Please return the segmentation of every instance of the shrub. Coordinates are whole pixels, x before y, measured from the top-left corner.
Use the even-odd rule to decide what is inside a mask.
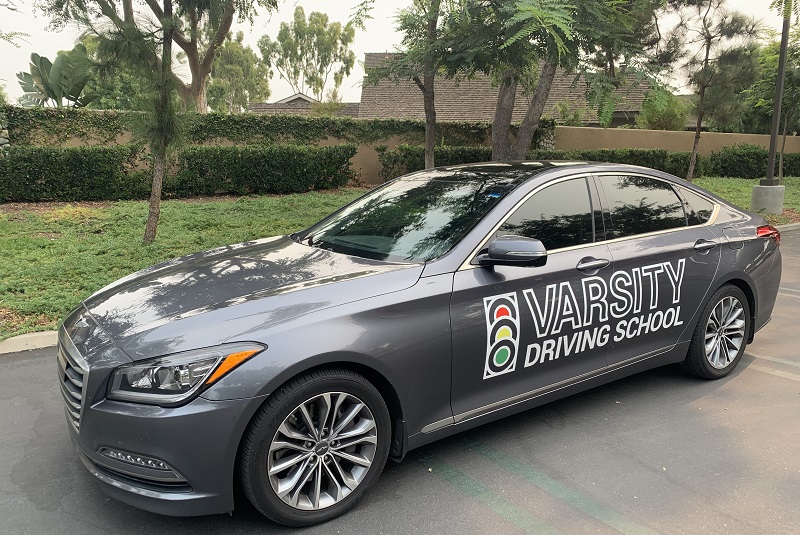
[[[0,159],[0,201],[24,202],[33,201],[54,201],[106,200],[140,198],[146,196],[149,189],[147,173],[133,170],[138,148],[128,145],[112,147],[91,146],[71,148],[12,146]]]
[[[747,178],[757,178],[766,176],[768,153],[767,149],[752,144],[739,144],[728,147],[724,147],[720,152],[711,155],[709,173],[717,176]],[[694,173],[699,177],[699,173]]]
[[[412,172],[424,169],[424,147],[404,144],[394,149],[389,149],[385,146],[376,147],[382,167],[381,177],[387,180]],[[459,147],[437,146],[434,151],[435,162],[437,166],[444,166],[483,162],[491,160],[491,148],[479,146],[478,147],[464,146]]]
[[[349,161],[356,153],[356,145],[341,145],[326,147],[291,145],[274,145],[270,146],[198,146],[185,148],[179,156],[177,177],[165,183],[165,191],[180,196],[223,193],[238,194],[290,193],[344,186],[352,177]]]
[[[664,171],[681,178],[685,178],[687,174],[692,152],[674,152],[669,154]],[[693,174],[694,177],[700,177],[706,174],[706,171],[708,159],[698,153]]]

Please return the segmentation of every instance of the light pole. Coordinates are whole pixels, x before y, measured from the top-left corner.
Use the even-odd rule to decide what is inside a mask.
[[[783,96],[790,23],[792,11],[793,0],[783,0],[782,6],[783,14],[783,22],[778,71],[776,83],[776,89],[768,161],[767,175],[765,179],[761,179],[759,185],[754,187],[751,199],[751,209],[755,211],[776,214],[782,213],[785,187],[779,184],[779,180],[775,178],[775,168],[777,141],[779,132],[782,102]],[[782,5],[776,2],[772,5]]]

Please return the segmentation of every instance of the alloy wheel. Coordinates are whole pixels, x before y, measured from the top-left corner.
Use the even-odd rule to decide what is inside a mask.
[[[313,397],[300,404],[287,416],[279,427],[270,445],[267,461],[267,468],[272,489],[281,500],[292,507],[303,510],[320,510],[336,504],[347,497],[361,482],[369,471],[375,457],[377,441],[377,426],[372,412],[364,402],[351,394],[339,392],[328,392]]]
[[[745,340],[745,329],[746,325],[744,308],[741,302],[735,296],[726,296],[717,303],[710,314],[706,325],[704,345],[706,358],[714,369],[724,369],[736,359]]]

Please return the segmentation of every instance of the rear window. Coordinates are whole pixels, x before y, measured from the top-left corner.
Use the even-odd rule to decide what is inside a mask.
[[[687,226],[683,203],[671,186],[665,182],[647,177],[635,176],[600,176],[599,180],[605,193],[609,205],[614,239]]]
[[[707,199],[686,188],[679,187],[679,191],[685,200],[686,214],[689,226],[703,224],[709,221],[714,209],[714,203]]]

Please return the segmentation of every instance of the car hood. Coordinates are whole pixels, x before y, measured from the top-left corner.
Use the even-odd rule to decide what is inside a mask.
[[[156,265],[123,278],[93,294],[83,304],[98,326],[125,352],[134,360],[217,344],[233,338],[248,338],[247,334],[321,309],[403,289],[415,285],[421,274],[423,265],[389,263],[340,254],[300,244],[286,236],[228,246],[194,254]]]

